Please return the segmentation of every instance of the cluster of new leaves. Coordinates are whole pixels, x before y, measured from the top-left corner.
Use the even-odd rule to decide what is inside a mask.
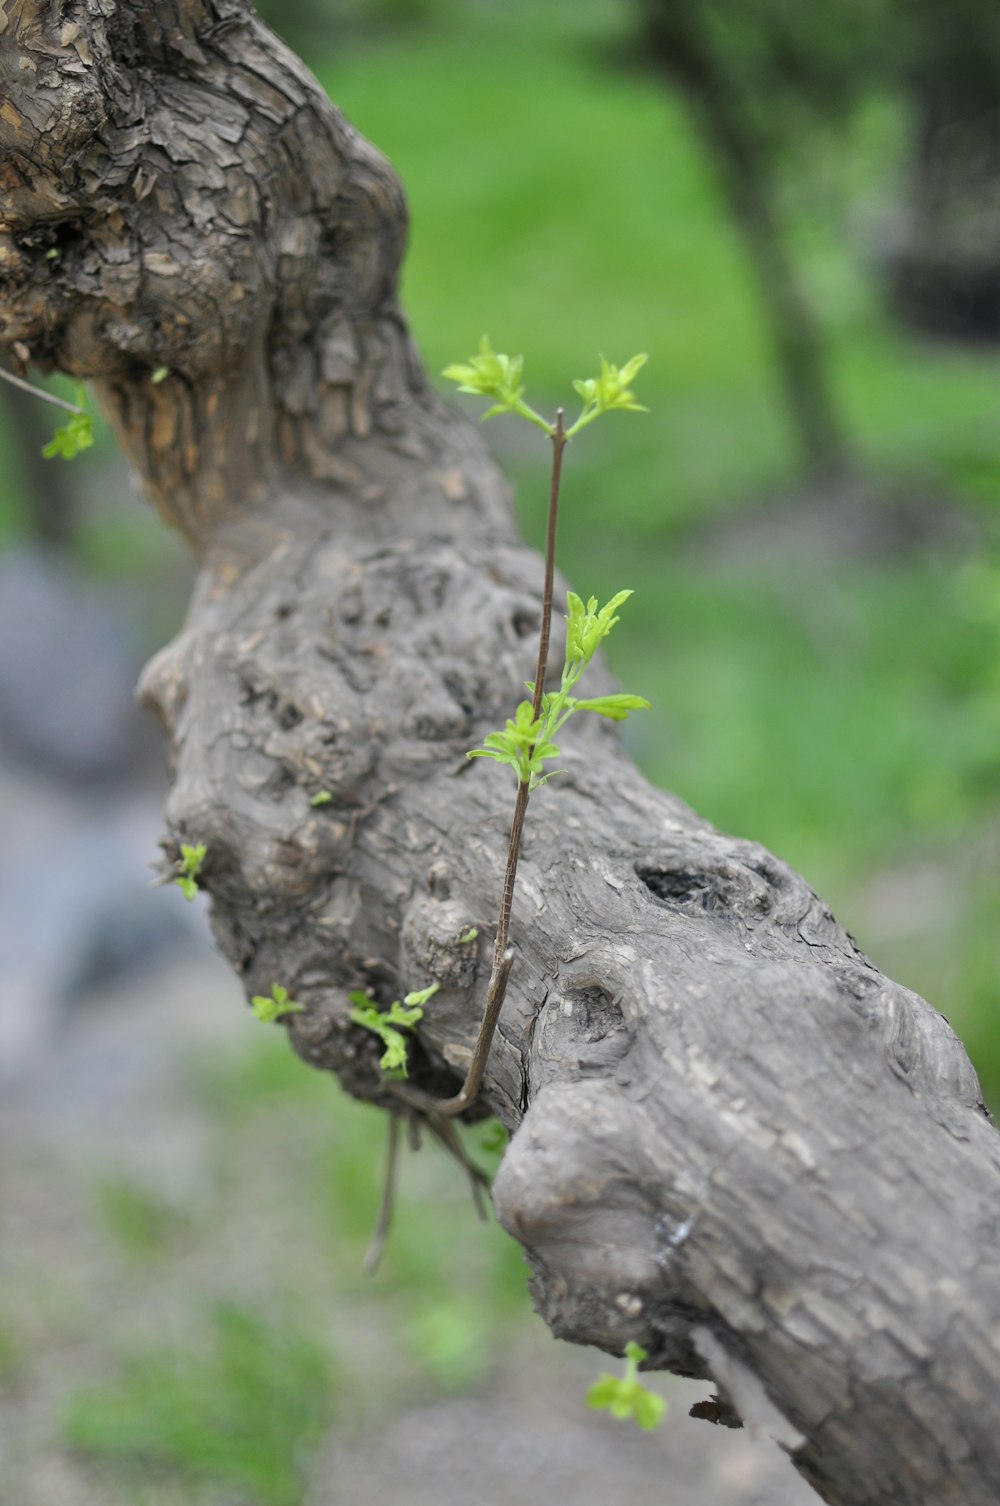
[[[78,453],[94,444],[93,421],[89,413],[73,414],[65,424],[57,428],[51,441],[43,447],[42,453],[45,458],[61,457],[66,460],[72,460]]]
[[[178,873],[174,881],[181,890],[186,900],[193,901],[198,893],[198,876],[208,848],[204,843],[193,845],[181,843],[181,857],[178,864]]]
[[[93,419],[84,409],[85,392],[82,384],[77,384],[76,393],[77,410],[72,412],[67,422],[56,430],[51,441],[43,447],[42,453],[45,458],[61,457],[65,460],[72,460],[82,451],[92,446],[94,442]]]
[[[608,1410],[612,1416],[624,1420],[631,1418],[643,1429],[651,1430],[660,1423],[666,1410],[666,1403],[662,1397],[644,1387],[638,1379],[638,1367],[647,1357],[647,1353],[639,1344],[629,1341],[625,1349],[626,1368],[623,1378],[603,1373],[587,1393],[587,1405],[594,1410]]]
[[[353,1022],[375,1033],[386,1047],[380,1059],[380,1066],[387,1075],[398,1079],[407,1077],[407,1062],[408,1042],[402,1031],[411,1031],[423,1016],[425,1003],[438,991],[440,984],[434,983],[424,990],[408,993],[402,1002],[394,1001],[387,1010],[380,1011],[363,991],[352,992],[348,997],[353,1006],[350,1017]]]
[[[494,398],[494,404],[483,416],[484,420],[509,412],[517,414],[540,428],[551,437],[556,433],[555,427],[524,401],[523,359],[494,352],[488,336],[482,335],[479,354],[445,368],[443,376],[459,383],[458,391]],[[599,377],[574,381],[573,385],[583,400],[584,406],[578,418],[564,434],[567,440],[604,413],[617,409],[648,412],[636,402],[629,386],[647,359],[646,354],[638,354],[619,369],[602,358]]]
[[[597,650],[619,620],[616,611],[633,593],[626,589],[618,593],[601,609],[593,596],[586,604],[572,591],[567,596],[567,644],[559,691],[542,694],[539,718],[534,718],[532,701],[521,701],[512,720],[508,720],[503,731],[487,734],[483,747],[469,752],[468,757],[485,757],[512,766],[520,782],[534,789],[552,776],[543,772],[545,760],[560,756],[554,738],[574,713],[586,710],[615,721],[624,721],[633,710],[648,709],[651,703],[639,696],[623,692],[584,700],[571,695]],[[534,693],[533,683],[526,687]]]
[[[264,1023],[272,1023],[290,1013],[304,1011],[305,1006],[290,998],[288,989],[281,984],[273,983],[270,996],[254,995],[251,1001],[252,1011],[257,1019]]]
[[[573,381],[574,388],[584,400],[584,407],[579,417],[568,432],[568,438],[604,413],[617,409],[644,412],[650,411],[636,402],[630,387],[632,382],[648,358],[644,353],[633,356],[621,369],[601,358],[601,372],[598,378]]]

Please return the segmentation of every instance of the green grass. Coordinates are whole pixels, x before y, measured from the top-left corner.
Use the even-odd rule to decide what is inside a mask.
[[[191,1225],[191,1215],[157,1190],[133,1178],[122,1175],[109,1175],[99,1182],[96,1193],[98,1217],[107,1232],[126,1256],[133,1259],[142,1259],[155,1256],[170,1248]]]
[[[235,1304],[219,1304],[208,1314],[203,1342],[186,1348],[152,1347],[125,1360],[118,1380],[77,1394],[68,1411],[64,1430],[70,1444],[140,1482],[152,1472],[165,1471],[196,1481],[207,1480],[226,1487],[248,1506],[301,1506],[308,1450],[317,1443],[332,1416],[333,1372],[328,1349],[286,1319],[263,1318]]]
[[[234,1200],[253,1192],[234,1183],[232,1167],[241,1145],[259,1144],[262,1155],[281,1159],[292,1204],[307,1213],[303,1219],[303,1241],[313,1240],[318,1225],[332,1283],[345,1303],[363,1303],[375,1296],[391,1327],[402,1360],[437,1388],[452,1391],[487,1375],[506,1325],[525,1310],[526,1273],[520,1248],[491,1218],[483,1224],[477,1219],[465,1174],[427,1135],[419,1154],[402,1148],[396,1216],[375,1283],[361,1267],[377,1217],[386,1140],[386,1115],[346,1097],[326,1075],[305,1069],[280,1037],[262,1039],[237,1059],[201,1071],[197,1099],[211,1111],[219,1132],[218,1157]],[[480,1148],[488,1127],[479,1126],[464,1132],[469,1153],[489,1171],[497,1159]]]
[[[596,454],[576,502],[584,527],[600,517],[612,498],[617,518],[634,533],[653,535],[794,481],[798,461],[772,368],[769,339],[751,276],[707,162],[682,106],[654,81],[621,62],[630,11],[607,0],[537,6],[513,0],[503,5],[455,6],[428,28],[341,50],[335,61],[317,66],[330,95],[399,168],[412,208],[411,244],[404,277],[404,300],[431,371],[470,352],[485,328],[500,349],[528,352],[528,378],[552,401],[567,393],[570,376],[587,374],[599,350],[615,361],[639,349],[651,352],[642,387],[655,411],[646,432]],[[829,341],[833,382],[861,457],[889,473],[916,471],[978,503],[1000,495],[999,356],[963,352],[903,337],[887,323],[853,230],[858,200],[886,209],[903,188],[899,116],[882,100],[860,112],[848,139],[804,141],[783,177],[791,245]]]

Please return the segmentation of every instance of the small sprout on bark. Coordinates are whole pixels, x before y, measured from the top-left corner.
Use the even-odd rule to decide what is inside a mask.
[[[352,1021],[377,1035],[385,1048],[380,1060],[380,1067],[390,1078],[401,1079],[408,1075],[407,1064],[408,1042],[402,1031],[411,1031],[424,1015],[424,1006],[441,986],[436,982],[423,990],[408,993],[402,1002],[394,1001],[387,1010],[380,1011],[364,991],[355,991],[348,995],[353,1007],[349,1016]]]
[[[541,716],[532,719],[533,704],[525,700],[518,706],[514,722],[507,720],[505,731],[487,734],[482,748],[470,751],[468,757],[486,757],[513,767],[520,783],[527,783],[531,791],[551,778],[554,771],[543,775],[544,760],[559,756],[559,749],[553,740],[572,715],[579,711],[590,711],[615,721],[624,721],[632,710],[649,709],[650,702],[637,695],[618,693],[590,699],[577,699],[569,693],[578,683],[597,649],[620,619],[614,613],[633,593],[627,589],[618,593],[599,611],[596,598],[591,597],[586,607],[576,593],[568,592],[567,647],[559,691],[541,696]],[[535,685],[529,682],[527,688],[534,693]]]
[[[162,364],[152,372],[150,379],[153,385],[160,385],[170,374],[170,368]]]
[[[251,999],[251,1009],[256,1018],[264,1023],[272,1023],[286,1015],[295,1012],[304,1012],[305,1006],[289,997],[288,989],[277,983],[273,983],[270,996],[256,995]]]
[[[331,792],[324,790],[320,790],[310,798],[310,805],[314,807],[320,807],[331,802],[333,798]]]
[[[472,943],[478,938],[479,934],[478,927],[471,927],[467,930],[458,936],[458,945],[467,945]]]
[[[198,877],[208,847],[203,843],[195,845],[181,843],[181,855],[178,874],[174,881],[188,901],[194,901],[199,890]]]
[[[78,453],[92,446],[94,439],[92,416],[82,407],[86,397],[83,385],[78,383],[76,387],[76,405],[69,409],[71,415],[67,422],[56,430],[51,441],[43,447],[42,453],[45,458],[61,457],[65,460],[72,460]]]
[[[608,1410],[612,1416],[624,1420],[632,1418],[640,1428],[651,1430],[661,1422],[666,1410],[666,1403],[662,1397],[644,1387],[638,1379],[638,1365],[647,1358],[647,1352],[634,1342],[628,1341],[625,1352],[626,1367],[624,1376],[619,1378],[604,1372],[587,1393],[587,1405],[594,1410]]]

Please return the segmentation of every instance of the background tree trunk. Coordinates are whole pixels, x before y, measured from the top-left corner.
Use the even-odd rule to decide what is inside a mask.
[[[850,451],[830,386],[818,322],[803,293],[794,264],[786,250],[784,232],[774,203],[773,170],[737,87],[728,78],[724,61],[715,54],[696,0],[641,0],[644,55],[680,91],[705,145],[731,215],[752,266],[774,350],[775,362],[787,407],[806,468],[815,477],[839,478],[849,469]]]
[[[287,1023],[294,1049],[362,1097],[403,1110],[377,1066],[378,1042],[350,1022],[347,989],[369,986],[381,1001],[436,980],[441,985],[420,1028],[413,1080],[427,1092],[452,1092],[476,1038],[513,791],[499,770],[467,763],[465,752],[514,705],[531,664],[542,568],[515,537],[507,492],[473,428],[434,397],[415,357],[394,297],[406,216],[393,171],[326,102],[312,79],[239,0],[81,0],[70,16],[39,0],[0,5],[0,340],[14,358],[90,378],[158,507],[196,549],[202,569],[185,631],[146,670],[142,694],[166,724],[173,773],[166,850],[201,840],[215,934],[252,995],[280,981],[308,1008]],[[587,727],[565,747],[565,774],[532,807],[513,918],[518,955],[483,1098],[515,1134],[494,1186],[498,1216],[527,1249],[536,1302],[556,1334],[616,1352],[638,1339],[655,1365],[714,1378],[739,1411],[775,1431],[824,1499],[839,1506],[996,1506],[1000,1455],[992,1403],[1000,1377],[1000,1149],[963,1050],[940,1015],[872,967],[799,877],[754,844],[723,837],[671,796],[648,788],[604,725]]]
[[[985,17],[974,8],[972,14],[952,18],[949,27],[933,32],[934,47],[925,44],[908,77],[913,139],[910,168],[910,196],[889,254],[890,291],[896,313],[917,330],[975,343],[1000,341],[1000,35],[995,16]]]

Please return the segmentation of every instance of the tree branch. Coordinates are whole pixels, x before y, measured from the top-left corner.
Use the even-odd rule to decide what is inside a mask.
[[[306,1009],[285,1018],[294,1049],[361,1097],[398,1109],[377,1066],[378,1042],[350,1023],[347,990],[368,987],[385,1003],[431,978],[442,985],[420,1026],[414,1086],[439,1098],[457,1090],[476,1036],[492,938],[461,939],[497,912],[507,833],[508,784],[464,755],[509,710],[528,672],[543,570],[514,534],[507,492],[473,428],[438,401],[420,371],[394,297],[405,218],[396,178],[240,0],[79,0],[70,19],[40,0],[0,8],[0,345],[25,345],[37,366],[91,378],[156,503],[198,551],[202,572],[185,630],[145,671],[141,693],[166,726],[172,767],[166,856],[201,841],[215,935],[252,996],[280,981]],[[723,837],[671,795],[651,789],[623,755],[611,728],[594,717],[564,748],[565,770],[527,823],[514,911],[520,950],[484,1083],[484,1097],[514,1134],[494,1188],[498,1215],[529,1253],[536,1304],[557,1334],[619,1353],[635,1339],[657,1365],[714,1378],[735,1405],[768,1402],[798,1468],[835,1506],[994,1506],[1000,1492],[1000,1447],[990,1405],[1000,1383],[1000,1150],[967,1058],[943,1018],[867,961],[800,877],[754,844]]]

